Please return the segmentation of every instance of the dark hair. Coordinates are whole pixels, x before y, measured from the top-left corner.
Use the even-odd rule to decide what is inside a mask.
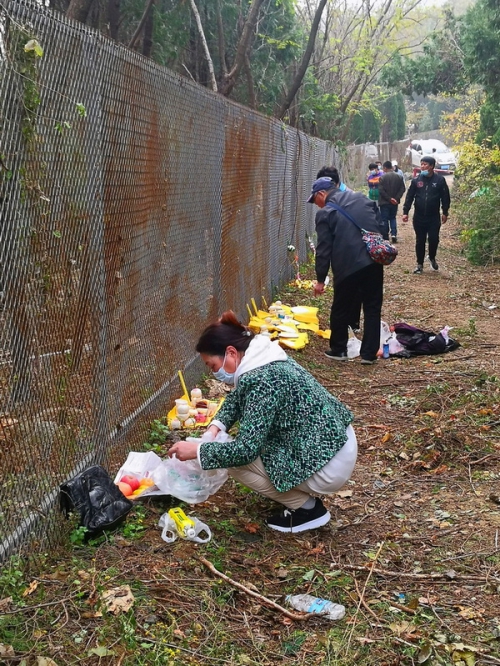
[[[434,167],[436,163],[436,161],[434,157],[430,156],[424,156],[421,158],[421,162],[424,162],[428,164],[432,167]]]
[[[218,321],[206,327],[200,337],[196,346],[196,352],[223,357],[228,346],[233,346],[238,352],[245,352],[254,336],[252,332],[238,320],[234,312],[230,310],[222,314]]]
[[[368,168],[371,170],[378,168],[378,165],[375,163],[370,163]]]
[[[392,162],[388,160],[384,162],[382,166],[385,168],[390,169],[394,168],[393,167]]]
[[[340,182],[340,176],[338,171],[336,167],[332,166],[323,166],[318,172],[316,178],[317,179],[324,177],[331,177],[333,184],[334,182],[337,186]]]

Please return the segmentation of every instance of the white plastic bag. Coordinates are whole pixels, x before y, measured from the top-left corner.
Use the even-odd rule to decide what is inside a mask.
[[[153,477],[155,484],[164,494],[168,494],[190,504],[194,504],[205,501],[221,487],[228,478],[227,469],[203,470],[196,459],[185,461],[178,460],[176,456],[163,461],[161,465],[154,470]]]
[[[190,504],[194,504],[205,501],[223,485],[229,476],[226,469],[203,470],[197,459],[185,461],[178,460],[176,455],[163,461],[155,470],[152,476],[156,486],[162,491]],[[215,441],[222,442],[229,442],[233,439],[222,431],[217,434]],[[201,443],[203,439],[188,437],[185,441]]]
[[[138,479],[145,478],[150,478],[154,481],[153,477],[154,471],[162,464],[162,460],[155,452],[130,452],[125,462],[116,475],[114,482],[118,483],[124,475],[129,475],[133,476]],[[141,492],[140,497],[165,494],[155,485]]]
[[[171,518],[167,512],[160,517],[158,525],[162,530],[161,538],[167,543],[173,543],[179,535],[177,531],[175,523]],[[194,516],[189,516],[195,522],[195,534],[185,538],[196,543],[207,543],[211,538],[211,530],[207,525]],[[204,533],[206,534],[205,538],[199,535]]]
[[[393,331],[392,335],[388,341],[389,347],[389,353],[390,355],[394,355],[399,353],[405,349],[405,348],[397,339],[395,331],[394,333]]]
[[[347,355],[349,359],[353,359],[360,355],[361,344],[361,340],[358,339],[354,333],[351,327],[349,327],[349,336],[347,344]]]
[[[380,331],[380,349],[383,349],[383,345],[387,343],[391,337],[392,335],[389,325],[385,322],[381,320]]]

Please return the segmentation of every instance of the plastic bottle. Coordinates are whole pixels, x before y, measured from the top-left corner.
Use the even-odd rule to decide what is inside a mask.
[[[180,537],[187,538],[191,538],[196,535],[195,524],[191,518],[187,517],[181,508],[177,507],[169,510],[168,514],[175,524],[178,533]]]
[[[300,611],[319,614],[330,620],[341,620],[345,615],[345,607],[328,600],[323,599],[306,594],[302,594],[298,595],[288,595],[285,600],[295,609]]]
[[[388,359],[390,355],[389,348],[389,343],[387,340],[383,345],[383,351],[382,355],[384,359]]]
[[[206,543],[211,540],[211,529],[196,517],[188,518],[180,508],[169,510],[160,517],[158,525],[162,530],[161,538],[167,543],[173,543],[179,536],[193,542],[201,544]],[[184,520],[189,521],[189,526]],[[205,537],[199,536],[205,533]],[[170,513],[174,511],[174,516]],[[179,515],[182,514],[183,518]]]

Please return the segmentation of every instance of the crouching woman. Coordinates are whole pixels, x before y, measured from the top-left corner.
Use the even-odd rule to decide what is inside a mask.
[[[351,476],[357,458],[357,441],[351,424],[353,417],[350,411],[315,380],[313,376],[286,354],[279,344],[262,335],[255,335],[237,319],[233,311],[227,311],[217,322],[205,328],[196,347],[206,365],[218,379],[234,386],[200,442],[179,441],[170,448],[169,455],[175,455],[181,460],[198,459],[203,469],[227,468],[230,475],[244,485],[284,506],[284,510],[268,518],[266,524],[273,530],[296,533],[320,527],[330,522],[330,514],[318,496],[331,494],[340,489]],[[233,441],[221,443],[213,440],[220,430],[227,431],[239,421],[238,433]]]

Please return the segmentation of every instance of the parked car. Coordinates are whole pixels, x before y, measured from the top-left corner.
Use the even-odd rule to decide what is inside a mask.
[[[441,141],[433,139],[427,139],[423,140],[417,139],[413,139],[408,147],[406,153],[410,160],[413,167],[419,169],[422,157],[427,156],[433,156],[436,160],[435,170],[452,173],[456,170],[456,158],[453,152]]]

